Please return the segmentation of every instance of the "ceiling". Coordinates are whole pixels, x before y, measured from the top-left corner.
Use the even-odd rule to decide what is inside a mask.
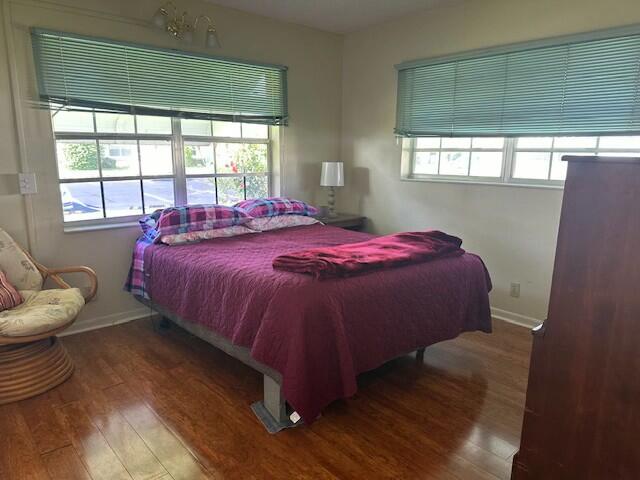
[[[349,33],[379,23],[446,3],[450,3],[456,0],[206,0],[215,4],[288,22],[304,25],[322,30],[338,33]]]

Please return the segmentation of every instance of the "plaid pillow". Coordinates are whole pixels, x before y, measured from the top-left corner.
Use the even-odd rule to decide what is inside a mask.
[[[162,209],[158,209],[151,214],[144,216],[138,220],[139,224],[144,236],[153,241],[159,236],[157,229],[157,223],[159,218],[162,213]]]
[[[255,199],[242,201],[236,204],[235,207],[243,210],[249,215],[254,218],[279,216],[280,215],[299,215],[312,216],[317,214],[318,210],[314,207],[302,201],[283,197],[270,197],[272,198]]]
[[[236,208],[220,205],[212,204],[210,205],[195,205],[175,207],[168,208],[163,210],[157,222],[156,229],[160,236],[180,234],[190,232],[219,229],[236,225],[241,225],[253,219],[244,211]]]
[[[11,309],[19,305],[24,301],[20,294],[15,288],[8,280],[4,272],[0,269],[0,312],[5,311],[3,310]]]

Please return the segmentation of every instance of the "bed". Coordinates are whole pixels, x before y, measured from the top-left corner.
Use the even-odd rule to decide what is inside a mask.
[[[488,293],[492,286],[482,259],[473,254],[372,272],[358,276],[319,280],[307,275],[275,270],[271,262],[278,255],[307,248],[338,245],[366,240],[373,235],[320,224],[315,224],[178,246],[157,244],[137,245],[133,267],[143,274],[144,288],[132,291],[138,299],[191,332],[264,373],[264,398],[256,412],[270,430],[289,425],[287,403],[307,423],[313,422],[325,406],[337,399],[353,396],[357,391],[356,375],[375,368],[392,359],[469,331],[492,332]]]

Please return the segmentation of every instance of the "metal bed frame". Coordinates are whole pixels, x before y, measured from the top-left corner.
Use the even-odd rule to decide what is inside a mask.
[[[135,295],[136,300],[158,313],[166,320],[171,321],[185,330],[263,374],[263,400],[256,402],[250,406],[256,415],[270,433],[276,433],[280,430],[302,424],[301,420],[297,422],[292,421],[290,417],[293,411],[284,398],[281,387],[282,378],[280,373],[252,358],[248,348],[232,344],[229,340],[219,335],[206,327],[182,319],[170,311],[152,301]],[[419,362],[423,361],[425,348],[421,348],[416,351],[416,358]]]

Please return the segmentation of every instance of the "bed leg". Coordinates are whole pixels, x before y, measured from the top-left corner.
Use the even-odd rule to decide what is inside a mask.
[[[263,399],[265,407],[274,419],[279,423],[287,421],[288,419],[286,408],[286,402],[282,395],[280,384],[267,375],[263,375]]]
[[[167,329],[171,328],[171,321],[166,317],[162,316],[159,323],[159,327],[162,329]]]
[[[425,348],[421,348],[416,350],[416,360],[421,363],[423,363],[424,359]]]
[[[269,432],[273,434],[283,429],[291,427],[301,423],[301,421],[296,423],[292,422],[287,413],[287,405],[282,393],[280,384],[267,375],[263,375],[263,401],[255,402],[251,407],[258,418]]]

